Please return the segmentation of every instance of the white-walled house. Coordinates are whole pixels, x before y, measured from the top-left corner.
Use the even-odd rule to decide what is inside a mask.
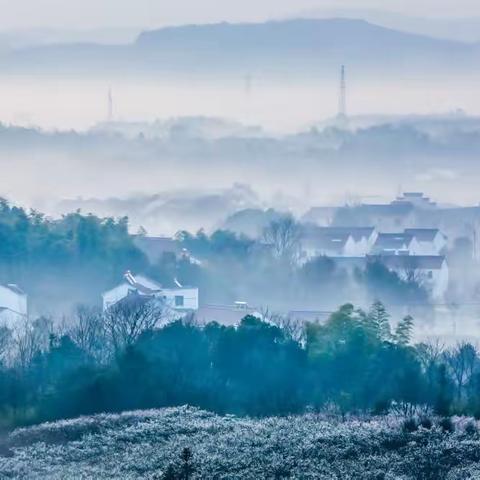
[[[445,257],[437,255],[388,255],[384,256],[379,256],[369,257],[370,260],[375,260],[380,261],[390,270],[396,272],[400,278],[407,281],[414,280],[429,291],[432,298],[436,300],[443,300],[448,289],[449,277],[449,269]]]
[[[110,290],[102,294],[104,312],[122,300],[133,294],[146,298],[163,302],[169,308],[177,312],[182,313],[197,311],[199,304],[199,295],[198,288],[181,286],[176,280],[174,287],[166,288],[162,287],[159,283],[140,275],[134,275],[128,271],[124,276],[123,282]]]
[[[310,225],[305,225],[301,240],[301,258],[302,262],[306,262],[312,259],[320,256],[337,257],[357,257],[367,255],[371,250],[377,238],[378,234],[374,227],[321,227]]]
[[[9,284],[7,285],[0,285],[0,323],[9,327],[13,327],[17,322],[26,319],[28,315],[28,307],[27,294],[15,284]]]
[[[320,232],[313,235],[307,235],[302,238],[301,243],[301,262],[305,263],[315,258],[322,256],[347,256],[347,252],[354,250],[356,244],[350,234],[336,234],[320,233]]]
[[[439,229],[417,228],[408,228],[403,232],[407,235],[413,236],[417,241],[419,249],[419,254],[424,255],[439,255],[444,252],[447,246],[447,238]]]
[[[422,253],[420,245],[416,238],[412,235],[404,233],[379,233],[373,246],[371,253],[375,255],[421,255]]]
[[[343,227],[339,226],[332,226],[330,227],[321,227],[326,233],[337,234],[347,234],[351,236],[353,243],[346,251],[344,256],[351,257],[364,256],[369,254],[378,237],[378,233],[375,227],[361,227],[347,226]]]

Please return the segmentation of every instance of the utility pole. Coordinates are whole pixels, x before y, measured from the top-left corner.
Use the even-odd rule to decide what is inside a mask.
[[[338,117],[344,120],[347,116],[346,95],[346,79],[345,66],[343,65],[341,66],[340,79],[339,104],[338,107]]]
[[[114,117],[113,98],[112,90],[113,89],[109,88],[108,93],[108,101],[107,120],[109,122],[113,122]]]

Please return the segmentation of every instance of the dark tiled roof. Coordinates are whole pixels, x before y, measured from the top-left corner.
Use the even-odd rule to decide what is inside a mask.
[[[355,241],[359,241],[363,238],[367,239],[372,235],[375,230],[375,227],[365,227],[343,226],[330,226],[328,227],[318,227],[321,231],[327,234],[336,235],[351,235]]]
[[[411,197],[420,198],[424,198],[424,194],[421,192],[404,192],[403,195],[405,197]]]
[[[335,252],[341,253],[347,242],[350,237],[350,234],[330,234],[319,232],[315,234],[310,233],[302,239],[302,244],[304,247],[317,249],[320,250],[337,251]]]
[[[161,286],[155,282],[151,280],[141,276],[135,276],[129,271],[127,271],[124,276],[126,283],[134,289],[140,294],[145,295],[152,295],[157,292],[161,291]]]
[[[389,268],[395,269],[416,270],[437,270],[441,269],[445,261],[445,256],[424,256],[402,255],[387,255],[385,256],[370,256],[368,257],[370,261],[379,261]]]
[[[404,246],[408,246],[413,239],[413,235],[408,235],[404,233],[380,233],[374,245],[374,250],[391,249],[400,249]]]
[[[10,290],[19,295],[26,295],[26,293],[19,287],[15,284],[9,284],[5,285],[0,285],[1,286],[5,288]]]
[[[413,236],[418,240],[424,242],[429,242],[434,240],[439,231],[438,229],[413,228],[408,228],[410,229],[405,229],[405,233],[409,235]]]

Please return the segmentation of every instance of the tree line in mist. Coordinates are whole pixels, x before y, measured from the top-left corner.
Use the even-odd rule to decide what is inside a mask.
[[[407,416],[434,413],[445,416],[456,414],[480,415],[480,358],[475,346],[466,343],[447,349],[438,344],[411,345],[413,318],[405,317],[393,327],[388,313],[380,302],[375,302],[367,312],[346,304],[336,311],[324,325],[314,324],[301,325],[279,316],[265,314],[265,321],[247,315],[238,327],[225,327],[216,323],[200,326],[191,321],[162,322],[165,313],[151,302],[132,301],[120,304],[104,314],[94,309],[81,308],[70,322],[57,327],[43,318],[12,332],[1,329],[0,407],[2,426],[7,427],[94,413],[166,407],[189,404],[223,414],[266,416],[294,414],[310,410],[336,412],[341,415],[359,412],[381,414],[393,411]]]
[[[91,214],[85,215],[75,212],[54,220],[34,211],[29,212],[1,200],[0,208],[0,283],[17,283],[28,295],[32,312],[37,316],[42,315],[62,317],[78,304],[97,305],[101,302],[101,293],[121,282],[125,271],[130,270],[137,274],[144,274],[164,285],[169,285],[176,277],[182,284],[199,287],[202,303],[229,304],[239,300],[246,300],[253,305],[266,305],[276,309],[307,308],[334,307],[347,301],[371,302],[378,298],[387,303],[409,303],[426,301],[427,294],[417,281],[404,281],[379,263],[368,265],[364,271],[358,270],[354,275],[339,267],[330,258],[320,257],[302,265],[297,264],[295,256],[298,252],[298,225],[288,216],[274,222],[266,228],[264,238],[255,240],[223,230],[218,230],[209,235],[202,231],[193,234],[183,231],[177,234],[178,245],[188,250],[193,256],[202,260],[201,264],[166,253],[153,263],[137,248],[129,231],[128,218],[100,218]]]

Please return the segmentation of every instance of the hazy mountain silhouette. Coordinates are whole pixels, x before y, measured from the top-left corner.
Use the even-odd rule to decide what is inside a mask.
[[[153,31],[143,32],[133,44],[125,46],[111,46],[91,44],[57,45],[19,50],[3,57],[2,66],[3,70],[42,71],[82,71],[90,73],[115,70],[126,71],[137,74],[141,72],[194,72],[221,73],[253,71],[268,73],[303,74],[336,71],[340,63],[358,66],[359,73],[363,70],[371,72],[378,70],[422,73],[444,71],[447,67],[458,71],[477,68],[480,46],[406,33],[374,25],[362,20],[338,19],[299,19],[253,24],[228,24],[194,25],[164,28]]]
[[[425,17],[406,15],[401,13],[378,9],[360,8],[320,8],[299,11],[295,14],[287,18],[299,18],[322,19],[334,18],[357,19],[364,20],[373,24],[400,31],[415,34],[424,35],[435,38],[446,39],[463,42],[480,42],[480,17],[439,18],[433,17]]]

